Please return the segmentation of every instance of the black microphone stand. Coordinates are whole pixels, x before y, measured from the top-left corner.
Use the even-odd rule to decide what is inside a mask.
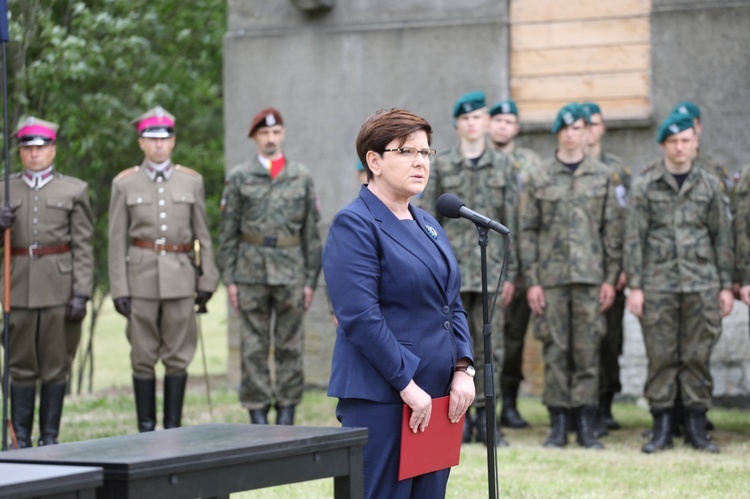
[[[480,247],[481,261],[482,301],[483,314],[484,366],[484,386],[487,447],[488,482],[488,498],[493,499],[498,498],[497,437],[495,390],[493,361],[494,357],[492,347],[492,325],[491,327],[487,275],[487,254],[488,230],[483,226],[475,222],[478,233],[478,243]],[[501,282],[505,269],[510,241],[510,236],[508,235],[499,282]]]

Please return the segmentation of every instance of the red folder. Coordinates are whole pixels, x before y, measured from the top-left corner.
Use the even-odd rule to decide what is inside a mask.
[[[413,433],[409,426],[409,422],[412,412],[408,405],[404,405],[402,421],[401,446],[398,480],[402,480],[458,465],[459,463],[464,416],[456,423],[451,423],[448,417],[449,396],[433,399],[431,416],[428,426],[424,432]]]

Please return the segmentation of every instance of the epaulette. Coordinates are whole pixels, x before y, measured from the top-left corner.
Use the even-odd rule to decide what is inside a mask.
[[[134,166],[125,170],[124,170],[117,175],[114,179],[114,181],[119,181],[133,174],[138,172],[140,170],[140,166]]]
[[[9,179],[13,180],[18,179],[20,179],[22,175],[22,172],[14,172],[9,174]],[[0,181],[4,182],[5,178],[4,176],[0,176]]]
[[[198,172],[190,168],[177,164],[179,165],[175,165],[175,171],[177,171],[193,175],[199,177],[201,176]]]
[[[71,183],[81,185],[86,183],[82,180],[78,178],[67,175],[57,172],[56,176],[60,180],[71,182]]]

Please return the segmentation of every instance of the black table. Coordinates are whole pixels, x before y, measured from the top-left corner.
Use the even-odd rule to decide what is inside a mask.
[[[233,492],[330,477],[334,477],[334,497],[339,498],[361,498],[364,494],[362,446],[367,442],[367,430],[363,428],[341,428],[232,424],[209,424],[203,425],[4,452],[0,453],[0,462],[35,463],[103,467],[105,484],[97,490],[96,498],[130,498],[167,497],[171,498],[226,497]]]
[[[0,463],[0,496],[4,499],[36,498],[53,499],[93,499],[96,493],[96,489],[103,484],[103,469],[95,467],[87,467],[33,464]]]

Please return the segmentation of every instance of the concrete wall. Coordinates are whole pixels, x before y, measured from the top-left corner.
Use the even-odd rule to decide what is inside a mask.
[[[298,10],[291,1],[229,0],[228,32],[224,42],[225,148],[228,169],[255,152],[246,134],[250,119],[259,109],[271,105],[280,108],[287,126],[286,154],[304,163],[313,171],[321,203],[324,236],[334,213],[356,195],[354,139],[365,116],[382,107],[403,107],[422,115],[436,128],[432,145],[441,150],[455,143],[450,109],[458,96],[470,90],[484,90],[491,102],[508,96],[508,10],[506,1],[468,0],[457,2],[450,0],[338,0],[329,12],[310,14]],[[750,4],[746,1],[704,0],[653,0],[652,32],[652,119],[638,122],[610,123],[605,148],[627,160],[634,172],[661,152],[654,139],[658,124],[679,100],[692,100],[702,107],[704,130],[702,151],[725,162],[732,172],[750,161],[750,145],[746,136],[745,103],[750,101],[750,30]],[[750,352],[747,337],[747,311],[737,310],[714,355],[715,394],[750,393],[745,375]],[[326,385],[334,333],[322,278],[314,307],[306,319],[306,373],[308,384]],[[627,394],[639,395],[645,375],[645,359],[637,321],[628,320],[626,354],[622,359]],[[520,141],[547,156],[553,152],[555,142],[545,129],[528,130]],[[231,380],[237,382],[236,322],[230,319]],[[536,393],[539,386],[536,367],[526,388]]]

